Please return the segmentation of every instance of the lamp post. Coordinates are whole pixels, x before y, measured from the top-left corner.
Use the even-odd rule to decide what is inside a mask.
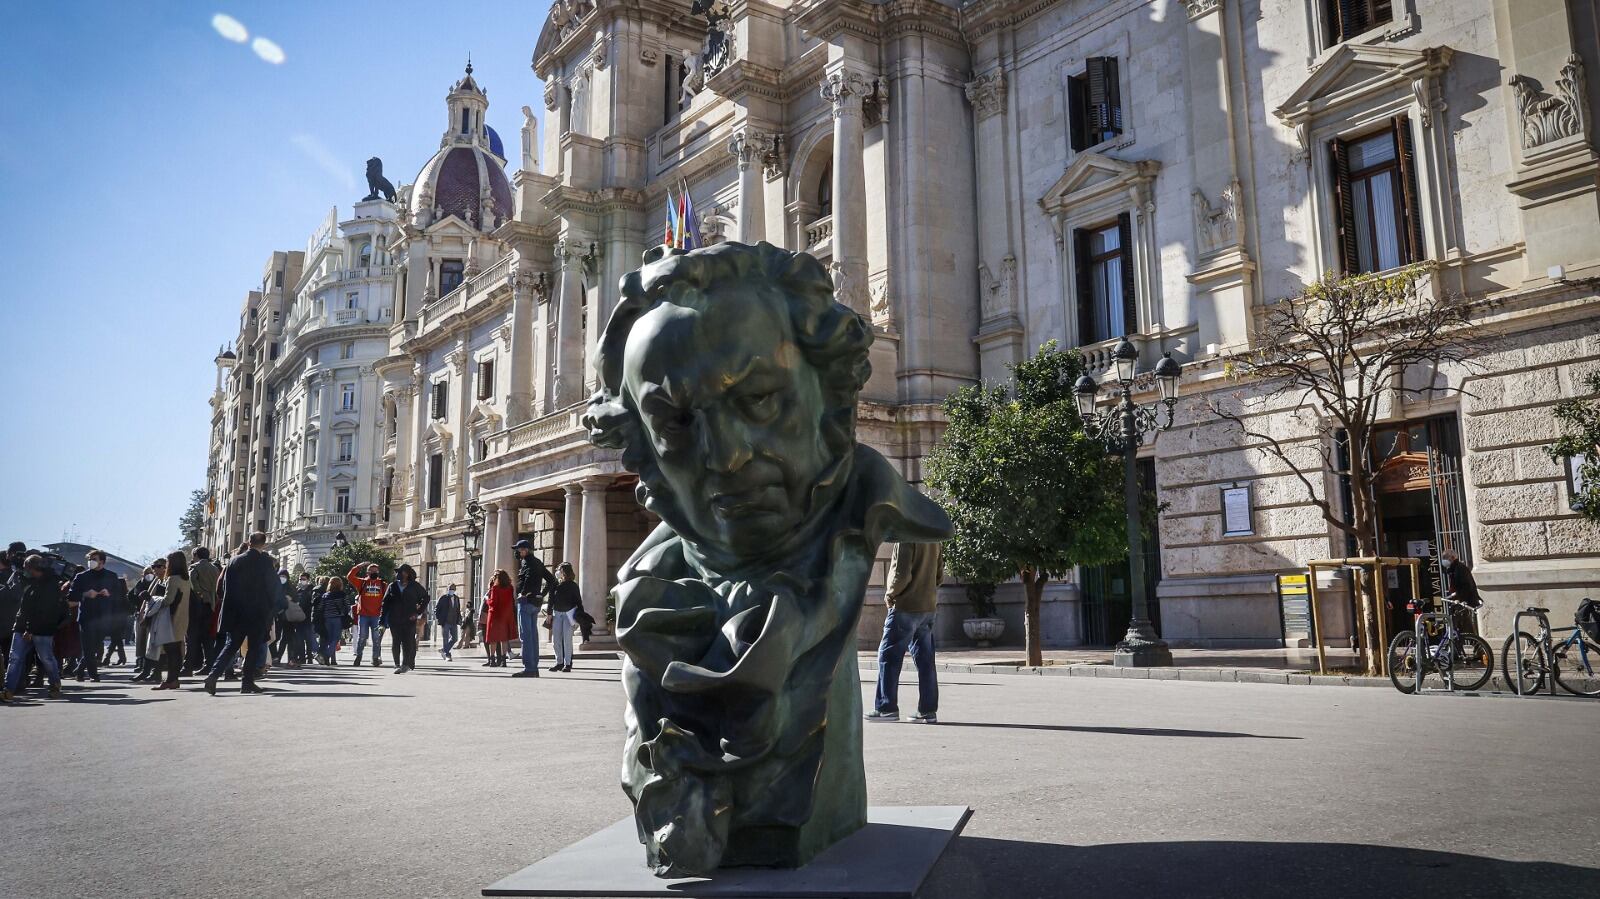
[[[481,504],[474,500],[467,504],[466,509],[468,520],[464,534],[468,558],[477,556],[481,547],[481,539],[483,531],[484,510]]]
[[[1104,444],[1110,454],[1122,454],[1124,466],[1124,494],[1127,522],[1132,613],[1127,632],[1115,649],[1114,664],[1119,667],[1170,666],[1173,660],[1169,647],[1154,631],[1149,620],[1148,585],[1145,580],[1143,538],[1136,453],[1146,431],[1157,432],[1172,427],[1182,367],[1166,353],[1154,370],[1165,415],[1156,404],[1139,405],[1132,398],[1139,353],[1125,335],[1112,352],[1117,382],[1110,389],[1116,404],[1105,413],[1095,411],[1100,387],[1096,380],[1086,373],[1074,385],[1075,400],[1087,434]]]

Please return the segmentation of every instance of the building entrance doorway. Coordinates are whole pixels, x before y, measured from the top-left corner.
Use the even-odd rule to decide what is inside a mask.
[[[1131,616],[1132,585],[1129,580],[1129,565],[1126,559],[1109,564],[1080,567],[1081,625],[1084,642],[1088,645],[1108,646],[1117,644],[1126,633]],[[1161,576],[1159,533],[1155,529],[1147,528],[1144,533],[1144,554],[1143,565],[1151,624],[1157,634],[1161,634],[1160,607],[1156,599],[1156,588]],[[1148,494],[1154,490],[1155,478],[1154,459],[1139,459],[1138,470],[1141,489]]]
[[[1459,428],[1454,414],[1403,423],[1377,430],[1374,436],[1375,475],[1373,484],[1377,503],[1379,553],[1384,556],[1421,558],[1426,562],[1425,593],[1439,596],[1451,588],[1440,582],[1439,553],[1452,549],[1468,562],[1472,559],[1467,538],[1464,486],[1461,474]],[[1412,620],[1407,604],[1413,597],[1409,580],[1396,571],[1389,571],[1389,633],[1411,628]],[[1473,621],[1457,621],[1462,628],[1473,632]]]

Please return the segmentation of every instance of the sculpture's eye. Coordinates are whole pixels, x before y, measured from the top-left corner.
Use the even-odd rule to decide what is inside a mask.
[[[663,410],[652,414],[653,426],[658,435],[665,440],[674,441],[686,438],[692,430],[693,424],[693,411],[675,408],[668,410]]]
[[[759,423],[766,423],[771,421],[779,411],[781,398],[779,391],[774,390],[765,393],[749,394],[739,397],[736,402],[741,412],[747,419]]]

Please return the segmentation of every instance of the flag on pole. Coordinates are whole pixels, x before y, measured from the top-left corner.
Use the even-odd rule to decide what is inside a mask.
[[[677,230],[675,213],[676,205],[671,193],[670,187],[668,187],[666,197],[666,217],[663,244],[669,247],[675,247]]]
[[[680,197],[683,205],[682,226],[684,233],[684,239],[683,248],[688,249],[694,249],[699,247],[699,230],[692,202],[692,198],[685,181],[681,185]]]

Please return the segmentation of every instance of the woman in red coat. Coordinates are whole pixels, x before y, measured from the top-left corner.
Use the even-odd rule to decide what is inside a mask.
[[[486,599],[482,617],[483,643],[487,659],[485,667],[506,667],[510,642],[518,637],[514,593],[511,578],[504,569],[497,569],[494,574]]]

